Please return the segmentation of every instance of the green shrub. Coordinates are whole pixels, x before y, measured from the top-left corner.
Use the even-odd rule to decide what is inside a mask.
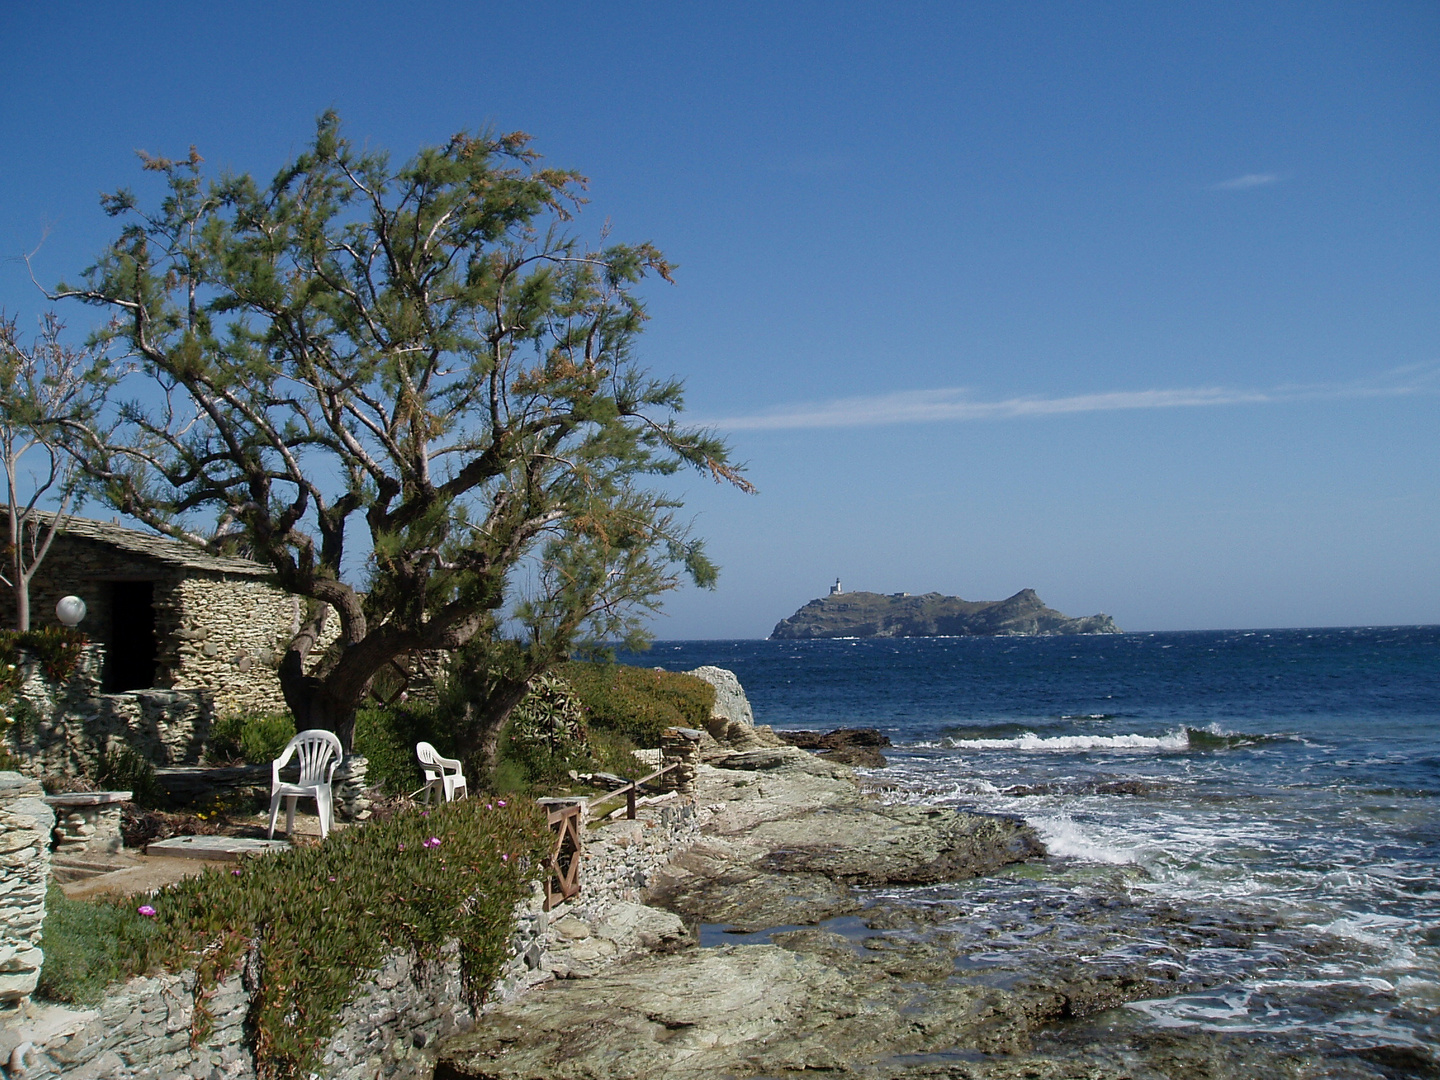
[[[128,746],[121,745],[105,749],[101,752],[92,779],[98,788],[104,790],[132,790],[132,800],[137,806],[150,807],[158,806],[164,801],[165,793],[158,783],[154,765],[146,758]]]
[[[453,731],[444,721],[438,708],[430,702],[418,701],[385,706],[375,705],[363,707],[357,713],[353,744],[354,752],[367,758],[366,782],[394,795],[410,794],[424,783],[415,753],[415,744],[420,741],[430,742],[443,757],[460,757]]]
[[[207,758],[213,761],[243,760],[250,764],[266,764],[278,757],[291,738],[296,734],[294,720],[288,712],[240,715],[222,717],[212,723],[206,749]]]
[[[585,706],[590,729],[614,731],[624,734],[640,747],[658,747],[663,729],[673,726],[704,729],[710,717],[714,702],[714,687],[692,675],[606,663],[571,662],[563,665],[558,671]]]
[[[555,675],[545,674],[534,680],[528,694],[512,712],[502,736],[494,782],[497,789],[510,790],[564,781],[571,770],[593,771],[584,706],[565,681]]]
[[[47,994],[60,1000],[88,1000],[95,982],[163,969],[196,969],[202,984],[213,985],[238,966],[252,938],[258,943],[260,982],[251,1001],[257,1063],[265,1077],[303,1076],[319,1068],[318,1054],[335,1027],[339,1011],[356,996],[363,978],[394,948],[408,949],[422,961],[436,958],[446,941],[459,940],[462,983],[471,1007],[478,1007],[506,960],[514,906],[542,873],[551,838],[543,811],[526,800],[505,804],[469,799],[424,811],[410,809],[385,820],[335,833],[322,844],[244,860],[233,869],[211,869],[159,892],[148,902],[154,916],[142,916],[133,901],[61,902],[47,915],[44,984]],[[210,1018],[197,1007],[192,1036],[203,1039]],[[61,943],[52,965],[51,934]]]
[[[596,729],[590,733],[589,744],[591,761],[589,771],[596,772],[606,772],[626,778],[636,778],[651,770],[634,756],[635,743],[623,733]]]
[[[20,663],[22,650],[32,653],[39,659],[44,676],[54,685],[61,685],[73,677],[88,639],[82,632],[68,627],[45,627],[22,632],[10,630],[0,631],[0,689],[13,689],[19,685],[21,674]]]
[[[499,792],[550,790],[568,780],[568,772],[611,772],[625,776],[635,776],[638,763],[630,753],[636,746],[656,748],[666,727],[704,728],[714,704],[714,687],[694,676],[606,663],[571,662],[536,680],[530,694],[516,708],[501,735],[494,774],[468,777],[472,792],[484,786]],[[417,791],[423,782],[414,751],[416,741],[429,741],[446,757],[463,757],[456,739],[459,705],[442,692],[440,705],[416,701],[363,708],[357,713],[354,750],[368,759],[367,781],[394,795]]]

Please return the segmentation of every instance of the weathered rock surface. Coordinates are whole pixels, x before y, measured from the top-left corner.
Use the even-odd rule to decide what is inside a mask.
[[[557,978],[574,979],[589,977],[613,963],[642,956],[673,953],[693,946],[695,942],[681,918],[670,912],[626,901],[615,901],[604,906],[599,914],[588,918],[570,912],[551,925],[551,945],[546,962]]]
[[[1110,634],[1122,632],[1110,616],[1102,614],[1074,619],[1046,606],[1032,589],[1027,588],[1002,601],[969,601],[932,592],[918,595],[859,592],[834,594],[808,602],[793,615],[777,624],[770,636],[775,639],[803,639],[814,638]]]
[[[725,749],[744,750],[782,745],[768,725],[756,725],[752,708],[738,678],[729,670],[713,666],[702,666],[687,673],[711,684],[715,690],[715,701],[707,728],[710,736]]]
[[[876,728],[840,728],[824,734],[813,731],[780,731],[775,734],[785,744],[798,747],[839,763],[861,768],[883,768],[887,763],[879,748],[891,745],[890,739]]]
[[[953,965],[933,950],[900,980],[889,973],[894,964],[823,930],[775,934],[777,944],[688,950],[689,937],[665,929],[663,917],[640,908],[635,919],[669,955],[614,965],[625,945],[572,916],[553,927],[588,977],[568,980],[492,1010],[474,1029],[442,1046],[437,1077],[722,1077],[816,1069],[849,1070],[852,1064],[949,1043],[959,1018],[989,1015],[980,1003],[1003,992],[970,986],[917,988],[917,971],[944,978]],[[861,794],[849,770],[788,746],[731,753],[722,767],[700,766],[697,797],[706,814],[705,837],[658,874],[646,899],[697,923],[721,923],[740,931],[809,924],[862,909],[861,885],[959,880],[1043,852],[1033,834],[1019,822],[939,810],[880,806]],[[911,1017],[918,995],[931,997],[943,995],[943,1019]],[[1054,1016],[1060,1006],[1048,998],[1035,1015]]]
[[[634,911],[637,945],[648,931],[669,954],[619,962],[626,932],[602,931],[595,920],[563,920],[554,929],[606,954],[610,961],[582,978],[565,979],[488,1010],[474,1029],[441,1045],[436,1080],[624,1080],[776,1078],[817,1070],[859,1080],[1245,1080],[1255,1077],[1355,1080],[1437,1075],[1428,1052],[1406,1048],[1300,1052],[1257,1039],[1155,1029],[1121,1004],[1214,986],[1227,975],[1183,975],[1174,958],[1188,950],[1228,952],[1276,929],[1217,905],[1212,911],[1132,899],[1123,888],[1124,867],[1052,883],[1028,866],[1006,872],[1035,878],[1035,888],[1017,893],[982,874],[1040,850],[1032,834],[1016,821],[923,808],[878,806],[861,795],[848,769],[792,747],[749,750],[698,770],[703,837],[660,873],[647,897],[694,921],[751,933],[751,942],[696,950],[657,912]],[[864,886],[938,882],[913,892]],[[623,912],[599,920],[629,926]]]

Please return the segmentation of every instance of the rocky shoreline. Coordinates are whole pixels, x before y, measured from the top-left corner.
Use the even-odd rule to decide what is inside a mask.
[[[700,838],[653,875],[640,903],[555,922],[556,978],[515,999],[489,1007],[473,1029],[438,1046],[437,1080],[557,1080],[778,1077],[816,1070],[868,1080],[1180,1080],[1239,1080],[1258,1076],[1367,1078],[1433,1075],[1398,1060],[1305,1053],[1222,1035],[1149,1026],[1122,1004],[1197,990],[1207,984],[1172,962],[1179,951],[1246,943],[1269,929],[1237,914],[1132,903],[1118,867],[1099,872],[1085,887],[1046,883],[1045,849],[1023,821],[945,809],[885,805],[864,793],[850,768],[791,747],[764,746],[739,752],[714,751],[696,777]],[[996,915],[987,897],[987,874],[1036,878],[1033,903]]]

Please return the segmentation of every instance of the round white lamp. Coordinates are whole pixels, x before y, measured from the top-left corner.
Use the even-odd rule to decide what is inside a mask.
[[[73,595],[68,595],[59,600],[55,609],[58,620],[65,626],[73,629],[82,621],[87,613],[87,606],[81,598]]]

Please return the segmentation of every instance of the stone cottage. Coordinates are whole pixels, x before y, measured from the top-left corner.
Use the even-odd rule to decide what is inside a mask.
[[[32,627],[59,625],[54,606],[63,595],[77,595],[89,609],[79,628],[104,649],[99,689],[108,695],[153,689],[199,692],[215,715],[281,710],[284,704],[276,672],[281,652],[299,626],[302,602],[271,584],[267,567],[245,559],[210,555],[182,542],[111,523],[73,517],[63,527],[31,584]],[[14,602],[7,590],[0,590],[0,626],[14,626]]]

